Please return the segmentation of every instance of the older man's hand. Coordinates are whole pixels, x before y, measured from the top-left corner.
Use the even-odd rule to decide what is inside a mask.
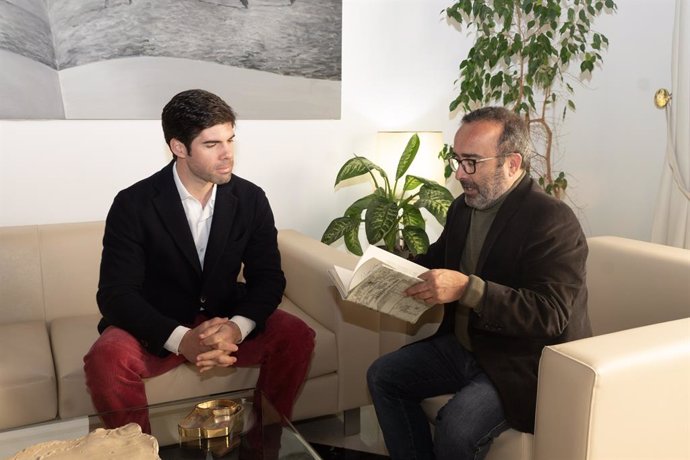
[[[462,295],[468,283],[469,277],[461,272],[447,269],[433,269],[424,273],[419,276],[423,281],[412,286],[405,291],[406,295],[419,299],[430,305],[440,304],[454,301],[459,299]]]

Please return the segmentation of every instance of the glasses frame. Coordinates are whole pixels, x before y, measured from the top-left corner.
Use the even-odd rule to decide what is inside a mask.
[[[478,159],[468,158],[461,159],[456,156],[451,157],[448,161],[451,169],[456,173],[460,166],[466,174],[471,175],[476,173],[476,167],[477,163],[481,163],[487,161],[499,158],[506,157],[511,154],[503,154],[492,157],[482,158]]]

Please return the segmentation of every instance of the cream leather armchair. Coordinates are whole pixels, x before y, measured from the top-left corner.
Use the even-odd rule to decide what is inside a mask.
[[[496,439],[488,455],[487,460],[600,460],[643,459],[665,460],[690,459],[690,309],[690,251],[651,243],[610,236],[589,238],[588,275],[589,305],[594,337],[545,348],[540,362],[535,431],[534,435],[508,430]],[[388,320],[382,324],[382,350],[389,351],[434,332],[441,312],[437,309],[420,324],[410,327]],[[424,408],[432,423],[439,408],[448,400],[449,396],[441,396],[423,401]]]

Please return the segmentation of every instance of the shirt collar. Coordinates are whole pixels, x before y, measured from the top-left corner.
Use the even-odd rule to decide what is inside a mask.
[[[190,199],[199,202],[194,196],[190,194],[183,184],[180,178],[176,168],[177,163],[175,162],[172,167],[174,180],[178,193],[180,197],[183,202]],[[215,183],[212,188],[212,192],[206,207],[210,207],[210,209],[213,209],[215,202],[217,187]]]

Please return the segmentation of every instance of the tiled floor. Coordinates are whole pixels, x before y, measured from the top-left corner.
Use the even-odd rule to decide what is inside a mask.
[[[385,455],[387,454],[382,435],[380,431],[373,406],[364,406],[360,412],[360,433],[352,436],[344,436],[344,424],[342,415],[323,417],[294,423],[297,429],[307,441],[322,444],[329,445],[367,452]]]

